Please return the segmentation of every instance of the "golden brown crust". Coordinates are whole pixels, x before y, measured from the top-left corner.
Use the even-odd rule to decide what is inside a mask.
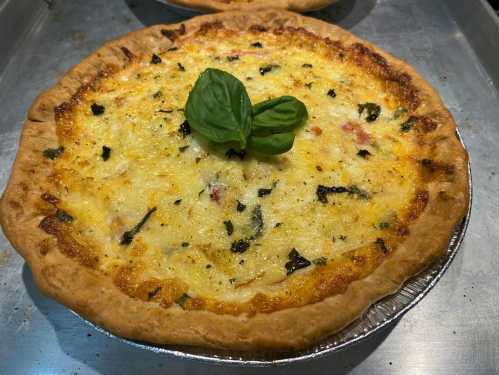
[[[240,2],[229,0],[169,0],[170,3],[207,12],[232,11],[240,10],[245,11],[263,10],[271,8],[276,9],[285,9],[302,13],[303,12],[318,10],[334,3],[337,0],[277,0],[270,2],[267,0],[251,0],[247,2]]]
[[[345,326],[357,317],[373,302],[396,291],[407,278],[417,273],[442,254],[447,246],[450,234],[467,211],[468,195],[467,155],[455,134],[455,124],[436,93],[411,67],[368,43],[333,25],[287,12],[274,10],[257,13],[235,12],[198,17],[179,25],[156,26],[135,32],[106,44],[71,70],[56,86],[39,96],[30,110],[22,134],[19,150],[9,182],[0,203],[0,221],[8,238],[32,268],[37,285],[47,294],[94,322],[121,336],[161,344],[174,343],[236,349],[282,349],[303,347]],[[207,311],[184,310],[177,305],[165,307],[123,294],[112,279],[85,266],[60,251],[56,238],[39,228],[40,222],[54,211],[50,196],[39,199],[47,190],[53,162],[41,156],[43,149],[58,146],[57,140],[54,108],[69,100],[84,86],[92,83],[98,76],[125,66],[134,56],[168,49],[174,39],[192,34],[215,22],[232,29],[291,28],[301,29],[355,50],[351,62],[365,65],[369,71],[386,76],[387,87],[393,85],[408,102],[413,104],[414,113],[421,117],[415,128],[428,150],[422,163],[428,171],[428,181],[425,192],[417,196],[414,205],[414,216],[406,229],[408,234],[395,252],[367,277],[350,283],[344,292],[304,306],[248,316],[222,315]],[[440,178],[448,162],[452,162],[452,178]]]

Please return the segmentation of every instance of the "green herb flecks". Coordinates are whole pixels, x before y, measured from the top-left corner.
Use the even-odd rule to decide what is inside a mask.
[[[226,57],[228,62],[231,62],[236,61],[240,59],[240,56],[238,55],[230,55]]]
[[[232,222],[231,220],[227,220],[223,222],[228,236],[230,236],[232,235],[234,231],[234,227]]]
[[[148,210],[148,211],[138,224],[135,225],[131,230],[124,232],[124,233],[121,238],[120,244],[123,245],[127,245],[131,244],[136,234],[140,231],[143,226],[154,212],[157,210],[157,207],[153,207],[152,209]]]
[[[104,160],[102,161],[106,161],[110,158],[111,154],[111,150],[112,151],[110,147],[104,145],[103,147],[102,145],[102,149],[101,158]]]
[[[229,148],[225,153],[225,155],[228,159],[232,159],[234,157],[240,158],[238,159],[243,161],[246,155],[246,151],[244,150],[237,150],[233,148]]]
[[[98,103],[93,103],[91,106],[92,115],[97,116],[104,114],[105,110],[105,107],[102,105],[96,104]]]
[[[73,222],[74,218],[69,214],[65,211],[61,209],[57,209],[56,214],[56,218],[61,222],[69,223]]]
[[[246,208],[247,206],[239,201],[238,199],[237,201],[236,210],[239,212],[243,212]]]
[[[305,268],[311,265],[311,262],[299,254],[299,252],[294,248],[293,248],[288,255],[289,260],[290,261],[285,264],[286,271],[287,269],[287,274],[288,276],[300,269]]]
[[[43,156],[49,159],[53,160],[62,155],[64,151],[64,147],[62,146],[61,146],[57,148],[48,148],[43,151]]]
[[[327,258],[325,257],[320,257],[315,259],[311,262],[317,266],[325,266],[327,263]]]
[[[184,293],[180,296],[180,297],[175,300],[175,303],[182,307],[182,309],[185,305],[191,298],[188,294]]]
[[[157,55],[156,54],[152,54],[151,60],[151,64],[160,64],[162,62],[161,58]]]
[[[250,238],[253,240],[259,237],[263,234],[264,224],[263,214],[260,205],[257,205],[253,210],[251,216],[251,223],[253,227],[254,231],[254,235]]]
[[[274,64],[269,64],[264,66],[263,66],[259,68],[259,71],[262,76],[263,76],[268,73],[272,71],[280,68],[280,65]]]
[[[320,202],[325,204],[328,203],[328,195],[333,194],[341,194],[345,193],[349,195],[357,196],[360,199],[366,200],[370,198],[370,194],[364,190],[361,189],[354,185],[348,187],[340,186],[332,186],[330,187],[322,185],[318,185],[316,192],[317,197]]]
[[[248,250],[250,246],[250,242],[249,241],[244,239],[240,239],[232,243],[231,247],[231,251],[237,253],[243,253],[247,250]]]
[[[389,249],[386,244],[383,238],[377,238],[375,242],[375,243],[384,254],[388,253],[389,251]]]
[[[359,115],[362,115],[365,111],[366,113],[365,120],[368,122],[372,122],[376,121],[379,116],[381,112],[381,108],[378,104],[368,102],[363,104],[358,104],[358,111]]]
[[[368,150],[364,149],[362,149],[357,152],[357,156],[359,156],[365,159],[368,159],[371,154]]]
[[[180,124],[178,131],[181,135],[184,138],[190,134],[191,134],[191,128],[189,123],[187,120]]]
[[[402,108],[398,108],[393,114],[393,119],[397,119],[399,118],[408,112],[409,111],[405,108],[401,107]]]
[[[410,116],[407,120],[400,125],[400,130],[402,133],[409,132],[416,123],[417,121],[417,117],[413,116]]]

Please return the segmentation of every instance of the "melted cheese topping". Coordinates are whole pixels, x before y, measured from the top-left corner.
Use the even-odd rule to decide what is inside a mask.
[[[70,129],[59,133],[65,153],[56,162],[61,207],[75,218],[73,225],[79,241],[94,249],[99,257],[99,269],[111,274],[119,267],[133,265],[140,268],[139,280],[177,279],[188,285],[188,295],[225,301],[246,301],[258,292],[278,288],[288,279],[317,267],[315,263],[287,277],[285,265],[292,248],[312,262],[322,257],[330,261],[349,251],[373,242],[408,209],[418,181],[417,165],[410,156],[415,146],[409,137],[400,136],[400,119],[395,119],[400,102],[385,90],[382,83],[369,77],[365,71],[330,56],[319,48],[314,53],[280,39],[275,35],[254,35],[241,33],[224,39],[201,37],[184,41],[177,50],[160,53],[161,63],[153,64],[149,55],[100,82],[96,89],[87,91],[73,108]],[[242,161],[224,156],[226,149],[213,146],[195,134],[183,137],[178,128],[184,121],[183,109],[190,90],[201,72],[208,67],[222,69],[238,77],[245,85],[253,103],[283,95],[294,95],[307,105],[309,121],[298,131],[293,149],[276,157],[249,155]],[[370,196],[367,200],[358,194],[328,194],[328,203],[320,202],[316,194],[318,185],[356,187]],[[263,230],[244,253],[231,252],[232,242],[253,236],[256,230],[255,215],[257,206],[262,210]],[[119,244],[123,234],[137,224],[151,207],[158,207],[128,246]],[[380,104],[381,114],[376,121],[368,123],[358,110],[358,105],[367,102]],[[93,103],[105,106],[104,114],[94,115],[91,109]],[[112,149],[108,161],[102,159],[103,145]],[[224,222],[231,220],[235,231],[229,236]],[[275,66],[271,71],[262,75],[259,68],[271,64]],[[273,189],[270,194],[258,197],[261,188]],[[369,151],[367,159],[357,155],[360,149]],[[243,212],[236,210],[238,201],[247,206]],[[263,48],[251,46],[259,41]]]

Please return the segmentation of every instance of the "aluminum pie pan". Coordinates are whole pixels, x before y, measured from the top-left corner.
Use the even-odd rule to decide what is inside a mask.
[[[205,363],[224,365],[260,367],[287,365],[296,362],[306,361],[322,357],[345,349],[362,341],[396,321],[417,304],[436,284],[442,277],[454,258],[464,238],[471,214],[472,198],[472,180],[470,163],[468,160],[468,171],[469,201],[468,210],[465,216],[455,228],[445,252],[437,261],[415,276],[406,281],[397,292],[384,298],[368,307],[362,315],[344,329],[322,340],[310,347],[296,351],[279,352],[259,351],[238,351],[204,348],[181,345],[172,345],[162,346],[128,339],[116,335],[82,317],[77,313],[71,310],[74,314],[101,333],[109,337],[138,348],[181,359],[192,360]],[[456,135],[465,149],[460,133],[456,129]]]

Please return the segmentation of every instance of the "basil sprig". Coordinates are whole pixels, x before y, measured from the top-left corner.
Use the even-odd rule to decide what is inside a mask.
[[[191,127],[215,143],[238,142],[242,148],[246,148],[246,142],[251,130],[251,103],[248,95],[242,83],[227,72],[215,69],[207,69],[199,77],[189,95],[185,110],[186,117]]]
[[[304,104],[293,96],[283,96],[278,98],[267,100],[259,103],[253,106],[252,134],[258,135],[275,134],[289,132],[303,124],[307,118],[307,110]]]
[[[216,143],[228,143],[237,144],[240,149],[249,149],[260,153],[273,155],[286,152],[293,146],[294,136],[293,130],[306,122],[308,115],[305,104],[290,95],[264,101],[253,106],[242,82],[229,73],[217,69],[207,68],[199,77],[189,95],[185,109],[185,116],[191,127],[206,138]]]

